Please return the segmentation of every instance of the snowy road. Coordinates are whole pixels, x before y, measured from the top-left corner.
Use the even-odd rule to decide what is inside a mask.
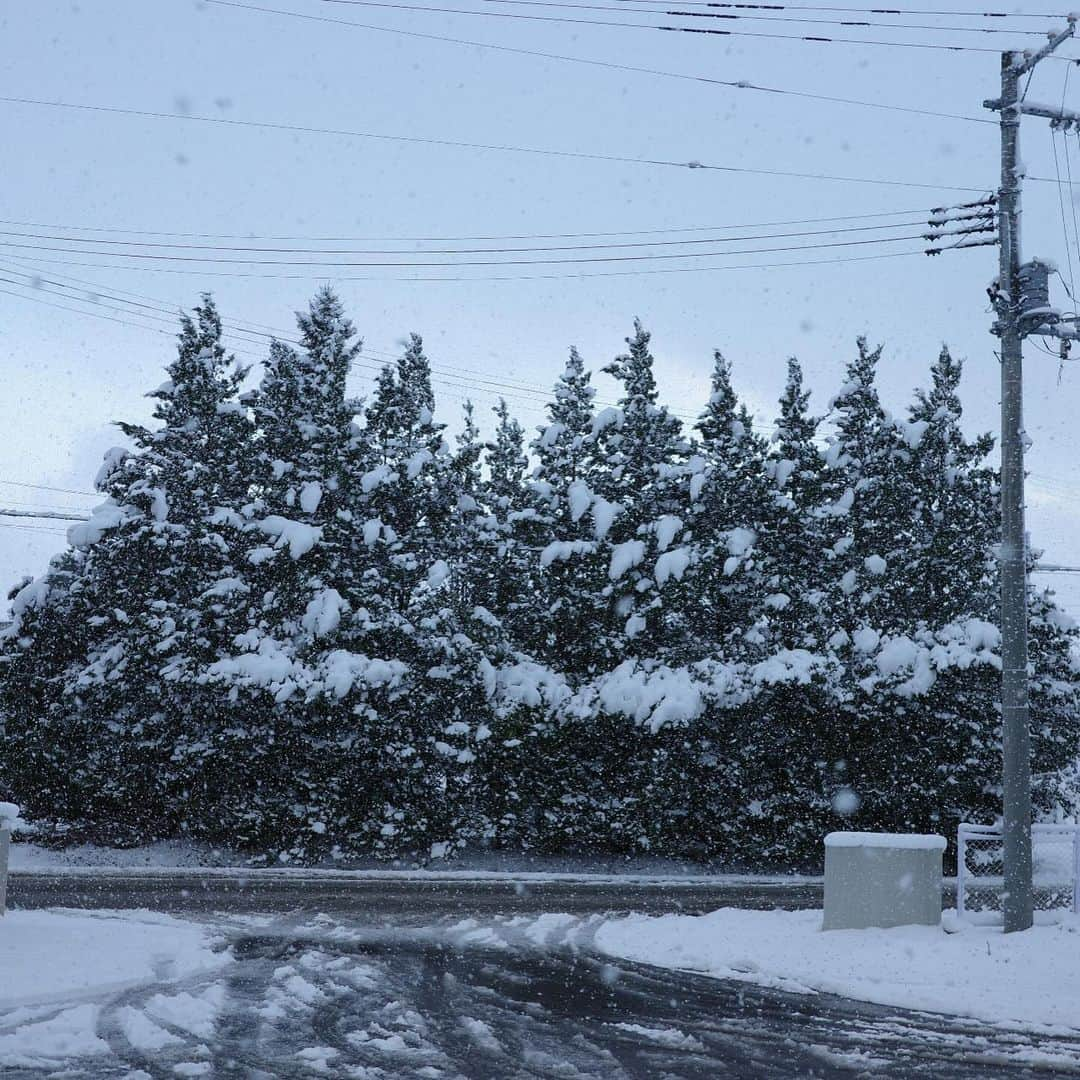
[[[337,1077],[466,1080],[516,1080],[520,1078],[668,1078],[888,1076],[967,1077],[1080,1075],[1080,1040],[1031,1036],[819,996],[800,996],[604,960],[588,950],[502,936],[469,944],[469,932],[448,925],[424,932],[390,931],[324,917],[299,924],[290,919],[227,924],[236,960],[223,970],[181,981],[120,992],[95,1004],[96,1054],[64,1061],[64,1077],[141,1079],[192,1076],[260,1078]],[[33,1080],[56,1073],[54,1061],[49,1067],[4,1068],[4,1080]],[[12,1022],[0,1014],[0,1040]]]

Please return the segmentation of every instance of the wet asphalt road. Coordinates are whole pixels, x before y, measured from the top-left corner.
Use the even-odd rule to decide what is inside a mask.
[[[307,911],[375,918],[400,916],[412,924],[446,916],[477,917],[507,914],[535,914],[548,911],[582,914],[635,911],[650,914],[677,913],[696,914],[727,906],[760,909],[821,907],[823,887],[818,883],[765,884],[677,882],[660,883],[485,879],[434,881],[428,878],[375,878],[281,877],[272,871],[232,874],[109,871],[90,873],[11,872],[8,903],[14,907],[141,908],[171,913],[254,912]]]

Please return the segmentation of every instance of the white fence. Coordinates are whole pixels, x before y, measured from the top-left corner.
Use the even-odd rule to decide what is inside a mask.
[[[1080,824],[1034,824],[1032,829],[1033,883],[1036,910],[1070,909],[1080,914]],[[970,911],[1001,912],[1004,885],[1003,838],[1001,827],[962,823],[958,830],[957,875],[957,912],[961,917]]]

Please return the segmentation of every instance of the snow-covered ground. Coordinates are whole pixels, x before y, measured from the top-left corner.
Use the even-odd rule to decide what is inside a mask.
[[[236,854],[180,842],[166,841],[131,848],[115,848],[93,845],[74,845],[61,850],[26,841],[16,841],[11,844],[9,860],[11,870],[57,870],[68,867],[170,868],[213,866],[243,866],[243,861]]]
[[[443,922],[421,929],[319,915],[209,917],[202,925],[144,912],[88,914],[55,910],[13,913],[0,921],[0,1076],[214,1076],[242,1060],[258,1075],[441,1076],[451,1080],[510,1074],[509,1063],[525,1063],[534,1077],[624,1080],[643,1075],[700,1076],[739,1075],[740,1062],[761,1061],[768,1075],[802,1076],[829,1067],[882,1070],[881,1075],[943,1075],[984,1079],[1002,1066],[1080,1071],[1080,923],[1073,919],[1007,939],[985,928],[820,932],[820,913],[721,911],[700,918],[582,917],[555,913],[480,921]],[[801,1010],[788,995],[634,966],[631,959],[803,993],[831,991],[870,1001],[984,1018],[983,1025],[822,998],[816,1007]]]
[[[49,1069],[70,1058],[85,1059],[108,1053],[110,1047],[99,1037],[98,1022],[103,1000],[145,986],[162,986],[219,970],[230,961],[222,949],[215,950],[208,930],[200,925],[149,912],[93,913],[52,910],[48,911],[12,911],[0,919],[0,1075],[6,1068]],[[169,1037],[144,1014],[122,1014],[121,1019],[144,1041]],[[180,1020],[204,1015],[212,1003],[180,994],[170,1007]],[[162,1009],[169,1005],[162,996]]]
[[[799,992],[823,992],[886,1005],[958,1015],[1035,1030],[1057,1029],[1080,1032],[1080,918],[1068,914],[1023,933],[1006,935],[997,927],[971,925],[946,912],[942,927],[901,927],[885,930],[821,931],[821,911],[751,911],[727,908],[702,916],[634,916],[604,921],[593,933],[594,945],[611,956]]]

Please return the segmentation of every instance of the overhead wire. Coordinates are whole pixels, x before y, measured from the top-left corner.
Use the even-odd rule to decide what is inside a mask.
[[[441,387],[468,391],[473,394],[505,398],[533,407],[548,405],[551,400],[551,389],[546,387],[518,382],[492,379],[488,373],[452,365],[435,362],[431,364],[434,382]],[[385,364],[376,364],[364,359],[354,360],[354,366],[377,374]],[[364,356],[383,356],[391,360],[397,359],[399,354],[392,354],[364,344]],[[104,305],[104,298],[116,300],[99,291],[99,295],[80,299],[82,303]],[[671,408],[672,414],[688,422],[698,419],[694,414]],[[273,337],[299,346],[297,341],[289,341],[280,330],[275,333],[260,335],[268,341]],[[227,333],[236,333],[237,325],[231,322],[223,325]],[[80,309],[66,308],[76,313],[100,317],[96,313]],[[595,403],[602,407],[616,403],[597,398]],[[241,350],[229,350],[258,359],[255,354]],[[52,282],[64,288],[75,292],[75,286]],[[131,323],[133,327],[157,330],[140,323]],[[39,297],[25,296],[23,298],[42,302]],[[168,307],[160,307],[167,314],[173,314]],[[25,274],[29,279],[37,275]],[[19,287],[31,288],[20,283]],[[142,294],[130,294],[137,297]],[[81,493],[92,497],[89,493]],[[143,297],[150,300],[155,298]]]
[[[270,274],[259,272],[222,271],[177,267],[77,262],[35,256],[27,261],[49,265],[126,271],[138,273],[163,273],[212,278],[261,280],[330,281],[339,282],[356,281],[382,283],[427,283],[444,282],[467,283],[503,281],[548,280],[576,280],[605,277],[646,276],[666,274],[764,270],[828,265],[915,256],[926,257],[921,246],[918,250],[862,256],[850,256],[837,258],[714,266],[700,266],[641,270],[612,271],[593,273],[578,272],[540,275],[474,275],[459,277],[436,275],[397,277],[384,275],[314,274]]]
[[[119,115],[150,119],[213,124],[228,127],[247,127],[307,134],[366,139],[411,144],[444,146],[450,148],[546,156],[576,160],[587,160],[763,176],[945,191],[982,192],[982,188],[938,184],[882,178],[855,177],[705,163],[697,160],[681,161],[601,154],[584,151],[569,151],[504,144],[478,143],[444,139],[324,128],[275,122],[244,120],[187,113],[181,114],[94,104],[59,102],[12,96],[0,96],[0,102],[5,103]]]
[[[99,497],[97,493],[87,491],[54,486],[3,479],[0,479],[0,486],[9,486],[50,492],[92,497]]]
[[[94,302],[98,299],[135,304],[175,317],[182,311],[182,305],[171,306],[168,301],[111,287],[104,288],[98,283],[65,275],[46,277],[35,271],[28,272],[0,264],[0,272],[13,273],[30,279],[29,284],[20,287],[35,288],[42,286],[51,286],[72,292],[87,291],[91,294],[82,302]],[[300,344],[291,336],[296,332],[254,322],[232,319],[223,325],[230,334],[238,330],[260,337],[266,342],[274,339],[293,345]],[[433,364],[433,370],[454,377],[460,374],[479,376],[481,382],[488,381],[487,373],[446,364]],[[515,390],[543,390],[533,385],[516,383],[512,380],[490,383],[502,389]],[[397,354],[370,346],[365,341],[363,355],[397,360]],[[12,260],[26,266],[25,260]],[[148,305],[138,301],[150,301]]]
[[[66,536],[66,530],[56,529],[40,526],[0,522],[0,528],[37,533],[46,533],[61,536]]]
[[[408,243],[567,239],[673,234],[692,232],[714,232],[745,228],[759,228],[916,215],[925,213],[925,206],[911,209],[773,221],[717,225],[679,226],[638,230],[598,232],[483,235],[479,236],[370,237],[312,236],[268,236],[251,233],[225,234],[157,231],[147,229],[34,222],[0,219],[0,224],[39,229],[59,229],[73,231],[117,233],[192,239],[259,240],[275,242],[327,242],[356,243],[367,242]]]
[[[445,386],[497,396],[503,396],[530,404],[546,404],[550,399],[550,389],[537,385],[507,379],[495,380],[488,373],[434,361],[431,365],[433,374]],[[297,347],[300,343],[283,331],[261,334],[256,331],[247,331],[234,320],[223,324],[227,333],[247,332],[260,339],[258,343],[263,344],[275,339]],[[137,300],[119,301],[104,290],[96,290],[96,296],[82,298],[66,297],[83,303],[107,306],[106,301],[136,304]],[[398,359],[397,355],[364,344],[362,357],[383,357],[388,361]],[[365,359],[357,359],[353,365],[377,374],[384,365]],[[41,283],[76,292],[76,286],[43,279]],[[139,307],[170,314],[169,307],[138,304]],[[0,275],[0,280],[27,288],[36,287],[12,282]],[[24,274],[31,278],[37,275]],[[604,405],[612,402],[597,402]]]
[[[19,499],[13,499],[4,494],[0,493],[0,506],[6,507],[18,507],[17,513],[27,513],[36,516],[42,514],[69,513],[74,510],[85,510],[85,507],[56,505],[39,500],[28,501]]]
[[[427,248],[408,250],[385,248],[315,248],[163,243],[159,241],[133,240],[115,240],[56,234],[32,233],[0,230],[0,236],[77,244],[97,244],[110,247],[143,248],[234,253],[354,255],[383,255],[407,257],[418,255],[512,254],[546,252],[617,250],[662,247],[688,247],[697,245],[871,232],[894,229],[919,227],[925,224],[925,218],[888,223],[786,232],[774,232],[728,237],[711,236],[691,239],[507,247]],[[142,252],[101,252],[100,254],[140,257]],[[8,241],[0,239],[0,245],[7,245]],[[75,248],[70,253],[79,253],[81,249]]]
[[[899,236],[756,248],[738,248],[726,251],[686,252],[628,255],[594,255],[538,259],[461,259],[453,262],[416,260],[393,262],[381,260],[354,260],[335,262],[323,260],[259,259],[116,252],[91,251],[86,254],[120,259],[192,263],[209,263],[214,265],[271,266],[293,267],[308,266],[328,270],[358,268],[434,268],[455,269],[465,267],[559,266],[605,263],[647,262],[780,253],[887,244],[922,240],[921,232]],[[0,241],[0,247],[75,254],[68,249],[41,245],[10,244]]]
[[[1072,297],[1077,295],[1073,270],[1072,248],[1076,246],[1078,259],[1080,256],[1080,225],[1078,221],[1075,199],[1072,195],[1073,180],[1071,164],[1072,157],[1067,131],[1062,133],[1062,137],[1065,154],[1066,170],[1070,191],[1069,204],[1071,208],[1071,214],[1073,229],[1073,234],[1071,242],[1066,228],[1065,233],[1065,241],[1070,277],[1070,287]],[[1071,71],[1071,67],[1066,67],[1064,76],[1061,106],[1063,111],[1065,103]],[[1059,201],[1063,207],[1064,199],[1064,191],[1059,183],[1058,187]],[[1057,164],[1055,152],[1055,168]],[[1053,136],[1054,130],[1052,126],[1051,131]]]
[[[48,511],[34,511],[14,510],[4,507],[0,507],[0,517],[21,518],[27,518],[40,521],[55,520],[84,521],[88,519],[83,515],[74,515],[68,510],[58,512]]]
[[[323,22],[330,22],[348,27],[493,51],[665,78],[775,95],[796,97],[816,101],[944,119],[981,123],[997,123],[991,119],[876,101],[870,101],[779,87],[761,85],[745,80],[727,80],[695,74],[669,71],[592,58],[580,57],[489,42],[477,41],[450,36],[327,18],[289,11],[235,4],[231,6]]]
[[[346,0],[351,6],[411,12],[518,20],[573,25],[586,25],[613,28],[676,32],[785,41],[903,48],[941,51],[989,53],[999,51],[989,47],[937,43],[889,41],[829,36],[793,35],[752,30],[724,30],[655,24],[629,23],[612,20],[530,15],[520,13],[392,3],[388,0]],[[334,19],[239,3],[234,0],[205,0],[207,4],[280,14],[289,14],[321,21],[339,22]]]
[[[1061,181],[1061,174],[1057,144],[1058,133],[1056,127],[1050,126],[1050,136],[1055,172],[1058,179],[1057,190],[1064,242],[1067,258],[1070,288],[1070,296],[1076,295],[1072,253],[1073,242],[1068,229],[1065,207],[1064,185]]]
[[[546,404],[549,399],[548,393],[540,388],[520,387],[481,378],[479,386],[476,382],[463,381],[458,376],[440,371],[433,371],[433,380],[438,385],[493,397],[502,397],[531,406]],[[0,289],[2,293],[62,310],[110,321],[164,335],[168,337],[173,335],[154,326],[148,326],[143,322],[133,322],[117,317],[53,302],[38,296],[22,294]],[[356,358],[352,367],[377,375],[386,364]],[[230,352],[250,359],[261,360],[261,355],[244,348],[229,348]],[[99,306],[107,306],[100,300],[83,299],[78,302]],[[227,333],[237,334],[237,327],[229,325],[225,327]],[[7,278],[0,277],[0,282],[8,282]],[[31,288],[14,282],[22,288]]]
[[[944,114],[915,108],[866,102],[791,91],[786,91],[700,76],[669,72],[586,58],[573,57],[547,52],[418,31],[316,15],[237,2],[233,0],[205,0],[206,3],[259,13],[272,14],[372,31],[504,52],[654,75],[777,93],[790,93],[795,95],[850,104],[983,122],[982,118]]]
[[[1069,13],[1033,13],[996,11],[946,10],[928,10],[924,9],[812,5],[783,3],[721,2],[710,0],[707,6],[729,9],[760,10],[782,10],[826,12],[924,16],[1017,19],[1068,19]],[[666,3],[670,0],[617,0],[622,3],[659,2]]]
[[[173,307],[157,298],[113,288],[103,289],[96,283],[64,275],[54,275],[67,281],[60,281],[0,265],[0,270],[30,278],[32,287],[48,285],[74,292],[81,287],[90,289],[92,296],[82,301],[117,300],[112,293],[134,298],[125,302],[150,301],[150,305],[140,303],[141,307],[152,306],[152,310],[175,315],[181,311],[181,304]],[[542,395],[545,402],[550,398],[550,389],[505,377],[500,381],[491,378],[490,373],[443,362],[431,362],[432,372],[438,376],[458,379],[468,376],[472,381],[463,385],[485,392],[523,392]],[[294,346],[300,344],[290,336],[294,332],[267,325],[234,319],[223,325],[228,332],[249,327],[259,327],[268,332],[260,335],[268,341],[275,338]],[[392,361],[398,359],[400,354],[373,347],[365,341],[362,355]]]
[[[802,11],[833,12],[852,15],[915,15],[939,18],[951,17],[962,18],[1069,18],[1068,12],[1035,14],[1028,12],[1003,11],[932,11],[922,8],[857,8],[853,6],[795,3],[732,3],[715,0],[686,0],[686,4],[695,8],[721,8],[739,11]],[[619,4],[640,3],[670,4],[672,0],[614,0]]]
[[[79,314],[92,315],[98,318],[132,327],[136,327],[166,336],[170,336],[167,331],[145,325],[145,323],[133,323],[126,320],[98,313],[92,313],[80,309],[46,300],[40,297],[28,296],[5,289],[0,289],[0,294],[6,295],[39,303],[49,307]],[[19,285],[16,281],[14,284]]]
[[[71,296],[59,293],[59,298],[83,304],[88,304],[120,311],[145,321],[133,323],[112,317],[113,321],[150,330],[170,337],[175,336],[155,326],[147,326],[146,321],[175,327],[177,315],[167,319],[153,309],[147,310],[150,306],[133,301],[118,301],[113,297],[107,297],[114,302],[108,305],[103,297],[96,298]],[[0,291],[5,293],[40,302],[59,309],[81,314],[91,314],[104,319],[111,317],[94,312],[88,312],[81,308],[74,308],[46,300],[41,297],[10,293],[7,289]],[[264,344],[263,337],[242,328],[231,326],[229,330],[246,344]],[[41,287],[13,280],[0,274],[0,283],[37,291]],[[257,354],[238,349],[238,353],[257,359],[261,358]],[[132,306],[140,310],[131,310]]]
[[[1078,260],[1080,260],[1080,225],[1077,213],[1076,200],[1072,192],[1074,185],[1071,165],[1072,155],[1069,145],[1068,130],[1063,132],[1063,143],[1065,151],[1067,176],[1070,190],[1070,196],[1068,200],[1070,206],[1073,225],[1073,236],[1077,251]],[[1070,255],[1070,284],[1072,296],[1077,297],[1077,290],[1072,276],[1071,252]]]
[[[634,0],[635,4],[648,2],[661,6],[650,9],[629,8],[623,4],[568,3],[563,0],[478,0],[482,3],[519,7],[535,7],[568,10],[621,12],[627,14],[648,16],[660,14],[686,18],[702,18],[769,23],[835,26],[855,28],[875,28],[896,30],[991,34],[1017,34],[1042,37],[1042,31],[1030,29],[1017,29],[1005,27],[953,26],[901,23],[882,23],[863,20],[806,18],[795,16],[779,16],[715,11],[687,11],[682,8],[715,8],[723,6],[712,3],[680,3],[675,0]],[[324,3],[331,3],[343,6],[382,7],[387,5],[370,0],[319,0]],[[451,9],[433,7],[415,9],[460,13]],[[772,5],[762,4],[760,10],[774,10]]]

